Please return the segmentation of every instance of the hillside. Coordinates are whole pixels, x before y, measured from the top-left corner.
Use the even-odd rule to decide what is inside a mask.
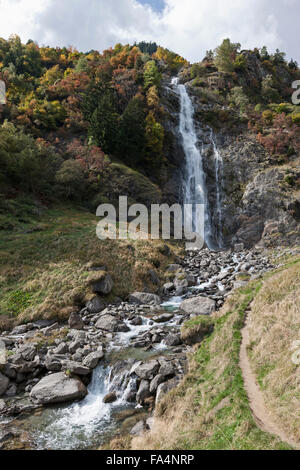
[[[154,43],[119,44],[101,53],[94,50],[82,53],[71,47],[65,48],[40,46],[33,41],[23,44],[18,36],[0,40],[0,79],[6,84],[6,102],[0,109],[0,449],[68,449],[283,450],[299,448],[299,364],[300,128],[300,105],[292,104],[293,82],[300,79],[298,63],[286,60],[284,52],[269,53],[266,48],[247,50],[227,39],[214,51],[208,51],[202,61],[192,64],[179,55]],[[168,239],[128,239],[101,240],[96,237],[96,209],[101,203],[118,207],[119,196],[128,196],[128,204],[144,204],[148,209],[154,204],[204,205],[203,250],[185,250],[184,239]],[[193,213],[193,230],[200,228]],[[117,233],[121,221],[117,210]]]

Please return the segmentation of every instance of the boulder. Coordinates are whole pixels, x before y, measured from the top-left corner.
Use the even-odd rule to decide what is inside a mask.
[[[23,359],[24,359],[27,361],[32,361],[35,357],[36,353],[36,349],[35,346],[31,345],[25,345],[18,349],[18,353],[20,353]]]
[[[213,299],[206,297],[201,296],[197,296],[184,300],[180,305],[180,309],[187,313],[187,314],[194,315],[208,315],[215,311],[216,307],[216,303]]]
[[[89,368],[89,369],[93,369],[97,366],[99,362],[104,356],[103,350],[99,350],[89,354],[85,357],[83,361],[83,365]]]
[[[9,386],[9,382],[10,382],[8,378],[0,372],[0,396],[4,395]]]
[[[95,327],[99,329],[107,331],[112,333],[113,332],[126,332],[130,330],[123,321],[114,316],[109,314],[104,314],[106,315],[102,315],[96,323]]]
[[[158,404],[163,399],[164,395],[177,386],[179,382],[179,378],[175,377],[176,378],[171,379],[166,382],[160,384],[157,389],[156,396],[156,404]]]
[[[141,292],[136,292],[134,293],[129,295],[129,301],[130,303],[139,304],[148,304],[159,305],[162,303],[160,297],[157,295],[149,293]]]
[[[81,330],[83,329],[84,325],[82,318],[77,312],[72,312],[69,318],[68,323],[70,329]]]
[[[165,323],[171,321],[174,316],[174,314],[170,313],[163,313],[165,314],[158,315],[153,317],[152,320],[157,323]]]
[[[73,374],[83,376],[89,375],[91,371],[91,369],[85,366],[80,363],[73,361],[67,361],[65,365],[65,369],[69,371]]]
[[[130,434],[133,436],[140,436],[144,433],[145,429],[145,425],[144,421],[139,421],[139,422],[135,424],[135,426],[131,429]]]
[[[150,386],[148,381],[146,380],[142,380],[139,387],[136,397],[137,402],[140,404],[142,404],[143,403],[145,399],[149,398],[151,395],[150,390]]]
[[[94,314],[99,313],[105,309],[105,304],[103,300],[98,296],[96,296],[91,299],[91,300],[87,302],[86,306],[89,313]]]
[[[138,367],[136,367],[134,371],[137,376],[142,379],[146,379],[151,380],[157,373],[159,369],[159,363],[155,360],[153,360],[148,362],[140,364]]]
[[[62,358],[61,356],[51,355],[47,355],[45,359],[45,366],[48,371],[57,372],[61,371],[62,367]]]
[[[164,339],[164,343],[168,346],[178,346],[183,343],[182,342],[180,336],[175,334],[170,334]]]
[[[159,277],[158,276],[156,272],[157,271],[151,270],[150,269],[148,273],[149,275],[150,281],[155,285],[159,285],[160,283]]]
[[[32,389],[30,393],[31,400],[43,405],[49,404],[69,402],[74,400],[81,399],[87,395],[87,390],[84,384],[78,378],[70,378],[63,372],[59,372],[45,377],[38,382]]]
[[[159,385],[165,381],[166,379],[164,375],[158,374],[152,380],[150,384],[150,393],[152,394],[156,393],[156,391]]]
[[[116,401],[117,400],[117,396],[115,392],[111,392],[109,393],[103,398],[103,402],[107,404],[108,403],[112,403]]]

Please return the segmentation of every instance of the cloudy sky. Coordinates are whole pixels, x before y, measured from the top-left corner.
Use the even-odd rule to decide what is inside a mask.
[[[0,37],[7,38],[13,33],[19,34],[24,42],[30,38],[44,45],[59,46],[72,45],[82,51],[97,49],[101,51],[119,42],[126,43],[143,40],[152,40],[179,53],[191,61],[200,61],[207,50],[215,48],[225,37],[230,37],[232,41],[241,43],[243,48],[250,48],[267,45],[271,52],[277,48],[287,52],[288,58],[292,57],[300,62],[300,53],[298,32],[300,15],[300,0],[0,0]]]

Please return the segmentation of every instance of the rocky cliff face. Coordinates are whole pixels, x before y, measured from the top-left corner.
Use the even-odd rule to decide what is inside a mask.
[[[191,83],[186,83],[189,93],[192,97],[195,110],[195,124],[200,146],[203,150],[203,161],[206,180],[212,225],[217,237],[218,225],[221,225],[221,236],[224,247],[236,243],[243,243],[248,248],[257,244],[267,247],[300,243],[300,192],[291,185],[291,181],[297,181],[300,176],[299,160],[296,156],[287,163],[279,165],[275,158],[269,154],[242,122],[230,128],[224,123],[219,123],[219,130],[212,133],[212,128],[201,120],[201,115],[214,107],[212,104],[203,103]],[[179,99],[165,81],[162,103],[165,109],[165,120],[164,125],[167,135],[165,152],[169,163],[169,176],[163,188],[163,200],[170,203],[181,200],[182,173],[185,159],[178,130],[179,118]],[[221,158],[219,173],[219,189],[216,180],[216,148]],[[221,202],[221,218],[217,208],[217,199],[218,189]],[[258,73],[264,73],[258,67]]]

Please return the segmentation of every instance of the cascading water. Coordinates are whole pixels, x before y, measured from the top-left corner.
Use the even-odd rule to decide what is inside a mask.
[[[203,164],[203,144],[200,150],[197,145],[198,140],[194,123],[194,108],[185,86],[179,83],[179,79],[174,77],[171,83],[175,88],[180,98],[180,112],[179,127],[186,160],[184,175],[183,190],[183,204],[192,204],[194,208],[198,204],[204,204],[204,239],[207,245],[210,249],[223,247],[222,230],[222,198],[221,189],[222,167],[222,159],[211,130],[210,139],[214,155],[216,193],[215,218],[211,212],[206,185],[206,179]],[[194,210],[192,225],[194,231],[201,234],[201,228],[197,219]]]
[[[172,83],[180,97],[180,118],[179,127],[182,140],[183,148],[186,158],[186,162],[184,175],[183,194],[183,204],[192,204],[194,209],[198,203],[198,205],[204,204],[204,239],[209,248],[211,244],[212,233],[210,220],[209,207],[206,188],[205,177],[203,166],[202,151],[197,146],[197,137],[194,122],[194,109],[190,98],[184,85],[178,83],[178,78],[173,78]],[[194,211],[192,225],[194,231],[200,234],[203,233],[199,224],[203,222],[196,219]]]
[[[214,137],[212,129],[211,132],[211,141],[213,146],[215,165],[215,171],[216,193],[216,217],[217,221],[216,228],[217,228],[216,233],[216,240],[219,248],[222,248],[224,246],[222,232],[222,190],[221,192],[222,184],[222,180],[223,162]]]

